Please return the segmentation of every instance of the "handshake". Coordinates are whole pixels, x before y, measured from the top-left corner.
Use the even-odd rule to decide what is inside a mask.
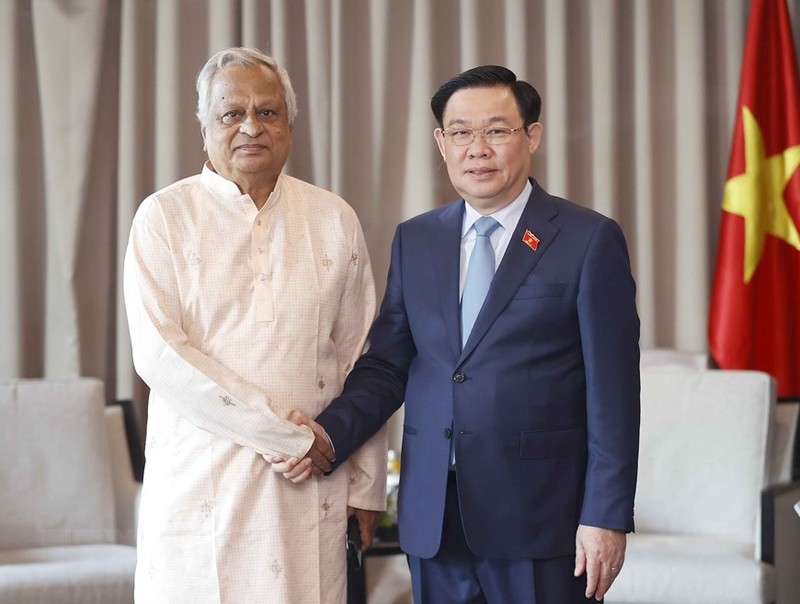
[[[313,444],[301,460],[293,457],[287,458],[279,456],[264,456],[272,465],[273,471],[281,473],[289,480],[294,483],[301,483],[314,476],[318,476],[331,471],[332,464],[335,460],[335,454],[330,440],[323,427],[309,417],[298,411],[294,410],[289,414],[288,419],[297,425],[305,425],[311,428],[315,436]],[[346,512],[349,519],[348,530],[348,539],[356,550],[364,551],[370,546],[377,528],[379,511],[355,508],[348,505]]]
[[[329,438],[323,427],[309,417],[298,411],[294,410],[289,414],[288,419],[297,425],[305,425],[311,428],[315,437],[314,441],[306,456],[301,459],[293,457],[286,458],[281,456],[267,456],[266,458],[272,465],[273,471],[280,473],[294,483],[301,483],[313,476],[318,476],[331,471],[331,465],[335,460],[335,453]]]

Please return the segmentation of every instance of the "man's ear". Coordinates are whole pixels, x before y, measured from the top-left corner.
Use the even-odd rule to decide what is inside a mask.
[[[535,122],[530,124],[526,127],[527,137],[528,135],[530,153],[533,154],[537,149],[541,141],[543,130],[543,125],[539,122]]]
[[[433,133],[439,150],[442,157],[444,161],[446,161],[445,144],[443,132],[441,128],[436,128]]]

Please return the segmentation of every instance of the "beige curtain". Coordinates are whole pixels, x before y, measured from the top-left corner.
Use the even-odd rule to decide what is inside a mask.
[[[0,377],[89,375],[105,379],[108,398],[141,398],[142,388],[133,373],[121,296],[120,267],[132,213],[147,193],[200,170],[204,157],[196,119],[194,76],[210,54],[229,45],[256,46],[272,54],[290,70],[301,108],[288,172],[343,195],[356,209],[363,223],[381,292],[385,281],[391,237],[396,223],[454,198],[433,142],[429,98],[439,84],[454,73],[481,63],[504,63],[538,88],[544,99],[545,136],[533,173],[547,189],[617,218],[627,234],[637,280],[643,347],[670,347],[699,352],[706,351],[706,319],[722,189],[727,165],[749,1],[745,0],[0,0],[0,373]]]

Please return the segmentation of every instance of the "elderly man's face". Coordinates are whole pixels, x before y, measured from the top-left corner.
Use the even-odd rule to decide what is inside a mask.
[[[539,144],[541,135],[541,125],[537,122],[513,133],[508,141],[501,144],[490,144],[481,136],[477,136],[472,143],[462,146],[455,145],[444,137],[439,129],[434,133],[441,153],[446,162],[449,177],[455,189],[470,205],[483,214],[491,214],[511,203],[522,190],[528,177],[532,156]],[[493,126],[512,128],[520,128],[524,122],[512,91],[507,87],[463,88],[454,93],[447,102],[443,117],[444,128],[466,128],[478,130]]]
[[[209,159],[218,174],[236,183],[248,194],[254,188],[274,183],[287,159],[291,144],[291,139],[283,88],[276,73],[264,66],[249,67],[233,65],[223,68],[214,78],[211,89],[211,101],[206,123],[201,129]]]

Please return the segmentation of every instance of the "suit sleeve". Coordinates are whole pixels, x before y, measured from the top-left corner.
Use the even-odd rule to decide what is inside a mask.
[[[386,423],[391,416],[403,403],[410,362],[416,352],[403,300],[403,280],[401,227],[397,228],[393,242],[391,261],[386,290],[379,314],[370,331],[368,350],[357,362],[346,380],[342,394],[315,419],[325,428],[335,447],[337,459],[334,467],[338,466]]]
[[[588,462],[580,524],[629,531],[634,531],[633,508],[637,471],[640,411],[639,338],[639,320],[635,304],[635,287],[624,237],[620,228],[613,220],[605,219],[596,229],[589,244],[580,279],[578,297],[578,313],[586,377],[586,395]]]

